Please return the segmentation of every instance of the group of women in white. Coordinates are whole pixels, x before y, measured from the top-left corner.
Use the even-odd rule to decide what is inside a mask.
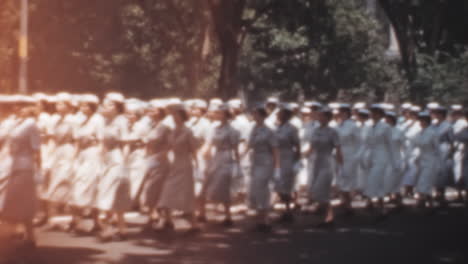
[[[403,206],[402,198],[406,195],[416,196],[420,206],[429,208],[446,203],[445,188],[454,186],[463,200],[468,184],[468,169],[463,166],[468,159],[464,147],[468,137],[468,125],[462,106],[454,105],[448,109],[434,102],[424,107],[408,104],[397,107],[390,104],[340,103],[322,104],[311,100],[302,104],[284,103],[275,98],[247,109],[239,98],[224,102],[219,99],[205,100],[156,99],[148,101],[125,97],[119,93],[109,93],[101,100],[93,94],[77,95],[60,93],[52,96],[41,94],[30,96],[0,96],[1,119],[0,128],[1,151],[0,164],[0,220],[23,224],[27,241],[34,243],[33,220],[39,225],[47,223],[51,216],[66,208],[73,217],[66,229],[74,230],[85,215],[95,220],[90,232],[102,234],[107,238],[126,239],[127,228],[124,214],[137,209],[149,216],[148,229],[160,222],[163,229],[173,230],[174,212],[180,212],[189,221],[191,230],[198,231],[200,223],[206,221],[206,204],[217,204],[223,207],[223,225],[232,226],[231,208],[235,197],[246,197],[245,202],[256,212],[255,229],[263,232],[270,229],[270,211],[275,203],[284,205],[279,221],[288,222],[293,220],[293,206],[297,208],[302,194],[324,218],[319,226],[333,226],[334,217],[331,199],[338,198],[346,213],[353,213],[352,201],[360,196],[380,217],[388,213],[385,203],[393,203],[397,208]]]

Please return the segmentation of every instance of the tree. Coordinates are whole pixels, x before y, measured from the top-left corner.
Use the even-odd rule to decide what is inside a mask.
[[[401,53],[403,67],[407,73],[407,77],[410,82],[414,83],[418,76],[418,61],[417,54],[423,54],[434,56],[436,52],[442,51],[457,57],[464,51],[459,47],[468,45],[468,18],[466,15],[468,12],[468,2],[460,0],[451,1],[435,0],[417,0],[407,1],[385,0],[378,1],[395,29]],[[421,86],[417,82],[411,87],[410,96],[414,99],[419,98],[421,91]]]

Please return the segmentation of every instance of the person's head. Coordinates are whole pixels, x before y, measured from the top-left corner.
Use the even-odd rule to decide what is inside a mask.
[[[376,105],[372,105],[370,109],[370,116],[373,121],[376,122],[380,121],[381,119],[385,117],[385,112],[383,108],[378,104],[374,104]]]
[[[166,103],[162,100],[155,99],[150,102],[150,106],[148,110],[147,114],[153,121],[158,122],[162,120],[166,117],[167,114]]]
[[[267,99],[265,106],[265,108],[268,114],[270,114],[274,112],[278,106],[279,104],[279,99],[274,97],[271,97]]]
[[[26,106],[22,106],[20,112],[20,117],[23,118],[35,118],[38,116],[39,112],[37,106],[31,105],[24,105]]]
[[[199,99],[195,99],[193,102],[193,103],[190,108],[190,116],[197,117],[201,117],[205,115],[207,111],[207,103],[203,100]]]
[[[430,126],[432,122],[432,119],[430,113],[426,112],[422,112],[418,114],[418,119],[422,128],[426,128]]]
[[[256,107],[252,112],[252,116],[257,125],[261,125],[264,124],[265,119],[267,118],[268,114],[265,108],[263,107]]]
[[[349,105],[345,104],[343,104],[339,109],[339,116],[341,120],[345,120],[350,119],[352,115],[351,108]]]
[[[243,104],[241,100],[239,99],[233,99],[229,101],[228,104],[230,111],[230,112],[232,116],[236,116],[242,113],[243,111]]]
[[[333,115],[332,110],[326,107],[325,107],[319,111],[317,115],[318,120],[321,126],[323,127],[328,126],[329,123],[333,117]]]
[[[443,107],[438,107],[432,111],[432,117],[440,122],[445,120],[447,117],[447,109]]]
[[[393,112],[387,112],[385,116],[385,119],[388,124],[393,127],[396,126],[397,122],[397,117],[395,113]]]
[[[464,114],[463,113],[463,106],[461,105],[452,105],[451,108],[452,112],[451,113],[451,119],[453,120],[457,120],[461,118],[463,118]]]
[[[282,107],[277,113],[277,119],[281,125],[282,124],[287,123],[292,118],[293,114],[293,112],[289,109],[286,107]]]
[[[313,117],[311,109],[306,107],[302,107],[300,111],[302,121],[305,123],[309,122],[313,120]]]

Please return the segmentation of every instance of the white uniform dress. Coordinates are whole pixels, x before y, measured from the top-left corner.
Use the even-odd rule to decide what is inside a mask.
[[[418,168],[416,164],[416,159],[418,155],[417,151],[413,144],[415,138],[421,131],[421,127],[419,121],[414,121],[410,124],[409,124],[404,132],[405,134],[405,155],[404,153],[406,163],[405,170],[403,178],[403,186],[415,186],[417,178]]]
[[[53,139],[55,146],[52,153],[53,157],[52,159],[49,177],[48,188],[45,200],[56,203],[69,204],[72,193],[74,172],[73,168],[77,152],[77,148],[73,141],[73,133],[77,125],[77,121],[74,115],[69,114],[59,121],[55,127],[53,133]]]
[[[247,146],[247,142],[251,131],[253,127],[252,122],[243,114],[238,114],[231,122],[231,127],[238,131],[240,143],[239,144],[239,153],[244,153]],[[234,173],[233,184],[232,182],[233,193],[245,193],[246,189],[248,185],[248,177],[251,165],[248,157],[241,157],[240,164],[240,171]]]
[[[208,139],[208,143],[213,146],[215,150],[211,158],[208,162],[207,166],[205,186],[205,192],[207,200],[222,203],[227,203],[231,201],[231,183],[233,174],[237,165],[233,157],[234,150],[238,148],[239,140],[239,133],[228,124],[223,126],[217,124],[211,131]]]
[[[255,125],[250,135],[248,142],[248,146],[251,151],[249,157],[251,162],[250,173],[249,190],[248,195],[250,207],[257,210],[266,210],[270,208],[270,184],[273,178],[274,162],[274,149],[277,148],[277,143],[274,136],[274,132],[265,125],[259,126]]]
[[[170,147],[169,138],[171,131],[162,121],[156,124],[151,124],[151,130],[145,138],[146,146],[147,146],[146,151],[147,154],[144,160],[145,164],[144,165],[145,177],[142,184],[141,194],[138,196],[140,205],[141,208],[154,209],[157,207],[165,180],[169,173],[168,151]]]
[[[309,198],[314,201],[320,202],[322,203],[329,202],[332,194],[330,193],[334,175],[334,169],[333,160],[335,156],[333,154],[334,149],[340,145],[339,141],[340,141],[338,134],[336,130],[327,126],[328,127],[319,127],[314,130],[306,140],[310,145],[312,152],[308,159],[310,165],[308,173],[313,176],[308,177],[313,181],[309,182],[308,191]]]
[[[79,152],[74,164],[75,175],[73,181],[73,189],[72,196],[70,200],[71,205],[82,208],[92,208],[96,206],[96,200],[98,196],[98,190],[99,182],[103,172],[104,166],[103,167],[102,146],[100,143],[102,139],[102,134],[105,124],[104,118],[99,114],[93,114],[81,127],[75,131],[75,140],[79,148]]]
[[[197,150],[198,145],[191,130],[187,127],[183,126],[172,130],[169,136],[169,146],[173,156],[173,159],[170,166],[170,172],[164,183],[159,204],[158,202],[160,208],[167,208],[184,212],[191,213],[194,211],[195,205],[195,183],[193,175],[193,159]]]
[[[463,142],[456,140],[454,143],[455,150],[454,157],[454,167],[453,169],[454,179],[456,183],[459,183],[462,178],[462,173],[463,159],[465,146],[464,142]],[[468,123],[466,119],[465,118],[461,118],[457,120],[456,120],[454,124],[453,125],[453,131],[455,135],[459,134],[461,132],[466,128],[468,127]]]
[[[400,128],[396,127],[392,127],[391,136],[390,148],[395,161],[395,164],[388,166],[387,173],[384,183],[385,189],[385,193],[388,194],[398,193],[402,185],[402,181],[404,170],[405,162],[404,155],[403,157],[405,139],[403,133]]]
[[[128,159],[130,173],[129,177],[131,181],[131,196],[133,201],[137,204],[139,200],[139,196],[141,192],[143,186],[143,182],[147,172],[148,167],[145,165],[147,164],[146,157],[147,155],[145,146],[140,142],[127,146],[129,152]],[[144,117],[131,125],[129,133],[126,137],[127,140],[140,140],[145,138],[150,133],[152,121]]]
[[[10,161],[10,167],[8,177],[2,179],[0,183],[0,214],[3,219],[16,222],[28,221],[32,220],[35,215],[37,206],[36,176],[37,170],[35,166],[34,153],[40,150],[40,132],[33,118],[27,118],[10,131],[9,137],[6,143],[6,148],[8,150]]]
[[[461,180],[463,181],[464,185],[465,188],[468,189],[468,148],[464,148],[463,150],[461,170]],[[455,140],[462,144],[466,146],[468,145],[468,127],[467,127],[455,134]]]
[[[366,143],[368,148],[369,153],[368,158],[369,172],[367,180],[367,185],[365,191],[366,196],[373,198],[382,198],[385,194],[384,186],[385,178],[388,166],[394,166],[395,162],[390,146],[392,133],[391,128],[384,120],[380,120],[369,129],[369,133],[366,139]]]
[[[281,171],[278,179],[275,179],[275,191],[282,195],[288,195],[292,194],[295,183],[296,173],[295,168],[298,162],[298,158],[299,157],[295,156],[294,148],[299,145],[300,141],[299,138],[299,134],[297,128],[288,122],[280,126],[277,126],[275,130],[275,135],[278,146],[279,155],[280,161],[280,165]]]
[[[368,162],[369,160],[369,156],[370,152],[367,146],[367,138],[371,129],[372,123],[373,122],[369,121],[364,123],[360,122],[358,123],[360,143],[361,142],[356,155],[358,160],[357,178],[356,183],[356,191],[364,192],[367,185],[367,178],[369,171],[370,166]]]
[[[423,194],[430,195],[437,182],[437,178],[439,174],[441,162],[440,161],[440,148],[439,137],[435,131],[430,128],[426,128],[419,133],[413,140],[414,147],[417,151],[416,165],[418,169],[417,178],[417,182],[415,188],[416,191]]]
[[[125,138],[128,132],[128,120],[122,115],[116,117],[105,126],[103,138],[104,164],[105,168],[101,179],[99,183],[99,190],[97,204],[97,208],[103,211],[111,211],[124,212],[129,210],[132,206],[131,191],[131,183],[129,179],[129,166],[127,156],[122,147],[120,141]]]
[[[437,180],[437,187],[442,188],[448,185],[453,185],[453,157],[450,156],[451,151],[451,147],[453,143],[453,133],[452,124],[446,120],[436,125],[432,125],[430,128],[434,130],[439,137],[440,150],[440,154],[441,162],[439,174]]]
[[[359,158],[357,155],[359,148],[360,138],[359,129],[353,120],[349,119],[343,122],[336,127],[339,137],[341,143],[341,147],[344,159],[344,163],[337,176],[336,186],[341,190],[347,192],[353,191],[357,188],[357,184],[358,162]]]

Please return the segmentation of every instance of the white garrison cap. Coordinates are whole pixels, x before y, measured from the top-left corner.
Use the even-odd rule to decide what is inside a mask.
[[[229,106],[225,103],[210,103],[210,105],[208,109],[208,111],[212,112],[219,111],[224,111],[229,110]]]
[[[90,103],[99,104],[99,99],[96,95],[90,94],[86,94],[82,95],[80,99],[81,99],[82,102]]]
[[[388,116],[396,117],[397,116],[395,112],[391,111],[387,111],[386,114]]]
[[[205,100],[199,99],[194,99],[193,103],[193,107],[206,109],[207,107],[207,102]]]
[[[320,107],[318,108],[322,107],[322,104],[318,102],[314,101],[306,101],[304,104],[305,107],[310,107],[308,108],[315,107]]]
[[[384,110],[385,112],[386,108],[385,105],[380,103],[376,103],[378,104],[372,104],[370,107],[370,109],[377,109]]]
[[[267,103],[279,104],[279,99],[275,97],[269,97],[266,102]]]
[[[340,108],[340,103],[332,102],[334,103],[330,103],[329,102],[328,107],[332,109],[336,109]]]
[[[105,97],[105,99],[109,101],[123,103],[125,101],[125,97],[120,93],[114,92],[110,92],[112,93],[108,93]]]
[[[436,110],[439,106],[440,108],[440,104],[436,102],[432,102],[426,105],[427,109],[432,110]]]
[[[463,110],[463,106],[458,104],[454,105],[452,105],[451,108],[452,111],[459,111]]]
[[[241,108],[243,105],[242,101],[240,99],[236,98],[237,99],[232,99],[228,101],[228,104],[230,108],[237,109]]]
[[[302,107],[300,110],[300,112],[304,114],[308,114],[312,113],[311,109],[308,107]]]
[[[366,103],[362,102],[358,102],[354,104],[353,108],[355,109],[359,109],[366,108]]]
[[[166,103],[166,107],[172,109],[176,110],[180,110],[184,109],[184,105],[181,99],[177,98],[169,98],[171,99],[167,99]]]
[[[72,102],[72,97],[69,93],[63,92],[59,93],[55,96],[56,101],[67,102]]]
[[[166,108],[167,103],[166,102],[165,100],[161,99],[154,99],[150,101],[150,106],[154,108]]]
[[[420,112],[422,110],[421,107],[417,106],[412,106],[410,109],[410,111],[415,112]]]
[[[293,106],[289,103],[281,103],[279,106],[280,109],[286,109],[284,110],[294,111],[294,110]]]
[[[42,93],[34,93],[33,96],[34,98],[40,101],[42,100],[46,100],[47,96],[46,94]]]
[[[383,108],[384,109],[388,111],[391,111],[395,109],[395,106],[393,104],[387,103],[383,103],[381,104]]]
[[[411,108],[412,106],[412,104],[410,103],[403,103],[401,106],[402,109],[406,110]]]
[[[359,110],[358,108],[358,113],[361,114],[369,115],[370,114],[369,110],[364,108],[360,108]]]
[[[299,104],[295,102],[290,102],[289,104],[292,109],[295,110],[299,109]]]

